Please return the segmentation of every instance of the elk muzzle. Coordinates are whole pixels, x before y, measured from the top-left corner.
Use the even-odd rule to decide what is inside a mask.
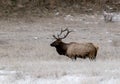
[[[50,46],[53,47],[54,47],[53,43],[51,43]]]

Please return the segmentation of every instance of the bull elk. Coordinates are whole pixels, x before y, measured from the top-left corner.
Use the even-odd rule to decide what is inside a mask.
[[[59,55],[64,55],[72,59],[76,59],[75,60],[78,58],[84,58],[82,59],[89,58],[91,60],[97,59],[96,58],[98,47],[96,46],[92,43],[75,43],[77,42],[64,43],[62,40],[66,38],[70,32],[73,32],[71,31],[67,28],[65,30],[61,30],[60,34],[56,35],[58,36],[53,35],[53,36],[56,40],[50,44],[51,46],[56,48],[56,52],[57,51]],[[63,32],[66,33],[63,37],[59,37],[61,36]]]

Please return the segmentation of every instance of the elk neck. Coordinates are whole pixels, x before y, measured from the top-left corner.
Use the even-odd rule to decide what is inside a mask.
[[[57,52],[61,55],[66,55],[67,47],[68,44],[63,42],[60,42],[58,46],[56,46],[56,48]]]

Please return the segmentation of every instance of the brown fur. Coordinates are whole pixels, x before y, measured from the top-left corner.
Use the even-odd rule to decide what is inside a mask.
[[[67,52],[66,52],[68,57],[73,58],[71,59],[76,59],[77,57],[82,58],[87,58],[87,57],[92,60],[96,58],[97,50],[95,46],[91,43],[71,43],[68,47]]]
[[[96,58],[98,47],[96,47],[92,44],[94,43],[75,43],[77,42],[66,43],[62,42],[60,39],[55,41],[50,45],[54,47],[55,47],[58,53],[58,54],[63,55],[65,55],[72,59],[83,58],[84,59],[88,57],[88,58],[92,60]]]
[[[77,42],[66,43],[62,42],[62,39],[66,38],[69,33],[73,31],[70,31],[66,28],[65,30],[61,30],[60,34],[59,34],[57,38],[54,34],[53,36],[56,40],[52,43],[51,42],[51,46],[56,48],[56,52],[57,50],[58,54],[63,55],[65,55],[72,59],[75,59],[76,61],[77,57],[81,58],[85,58],[84,59],[88,57],[88,58],[92,60],[96,58],[97,53],[98,49],[98,47],[92,43],[75,43]],[[66,35],[64,37],[60,38],[60,36],[63,32],[67,31]]]

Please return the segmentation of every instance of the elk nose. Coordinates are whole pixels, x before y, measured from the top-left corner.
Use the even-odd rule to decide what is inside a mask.
[[[50,46],[53,46],[51,43]]]

